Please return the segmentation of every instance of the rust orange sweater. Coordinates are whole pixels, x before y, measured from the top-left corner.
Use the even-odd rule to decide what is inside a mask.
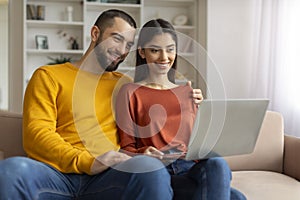
[[[192,88],[186,85],[177,87],[172,89],[162,90],[155,89],[143,86],[134,83],[130,83],[123,86],[118,94],[116,111],[118,131],[120,138],[120,144],[121,148],[127,151],[135,153],[143,153],[146,148],[150,146],[153,146],[162,151],[174,148],[185,152],[188,144],[194,121],[197,108],[196,107],[191,98],[192,92]]]

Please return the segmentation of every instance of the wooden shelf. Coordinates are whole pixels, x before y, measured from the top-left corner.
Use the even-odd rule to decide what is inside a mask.
[[[26,52],[28,54],[82,54],[85,52],[82,50],[60,50],[44,49],[27,49]]]
[[[78,22],[58,21],[53,21],[35,20],[26,20],[27,27],[30,28],[55,28],[64,26],[65,27],[74,27],[79,26],[77,27],[82,28],[84,24],[84,22]]]
[[[140,8],[141,6],[141,4],[136,4],[120,3],[110,3],[94,2],[86,2],[86,5],[89,7],[110,7],[108,8],[115,7],[125,7],[132,8],[130,7]]]

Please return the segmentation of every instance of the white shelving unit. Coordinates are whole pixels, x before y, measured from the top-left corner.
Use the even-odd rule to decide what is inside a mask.
[[[25,89],[27,83],[35,69],[50,62],[49,57],[55,58],[61,56],[70,57],[74,60],[78,59],[88,47],[90,40],[90,30],[99,14],[105,10],[112,8],[124,10],[134,17],[139,28],[147,21],[154,18],[162,18],[174,23],[174,18],[179,15],[185,15],[188,19],[186,23],[182,25],[174,25],[175,29],[184,37],[179,36],[179,60],[178,64],[179,78],[191,80],[194,84],[194,86],[198,86],[197,76],[191,65],[196,65],[196,56],[193,50],[193,40],[198,41],[199,24],[198,19],[198,5],[200,0],[140,0],[137,4],[120,3],[105,3],[100,0],[93,1],[81,0],[24,0],[23,6],[24,12],[24,35],[23,33],[24,43],[23,88]],[[27,19],[27,5],[42,5],[45,9],[45,15],[44,20]],[[47,36],[48,42],[48,49],[37,49],[36,44],[36,35],[40,35]],[[75,50],[71,49],[71,45],[68,39],[70,36],[75,37],[80,49]],[[67,20],[67,14],[66,10],[69,5],[73,8],[72,22]],[[120,66],[120,71],[127,71],[133,68],[126,62]],[[59,31],[67,34],[65,37],[58,33]]]
[[[83,16],[83,2],[79,0],[25,0],[23,4],[24,14],[24,45],[24,55],[23,62],[24,60],[23,75],[23,89],[25,90],[27,83],[35,69],[52,61],[48,58],[56,58],[62,56],[74,59],[78,59],[83,53],[83,29],[84,25]],[[29,19],[27,14],[28,10],[27,5],[33,5],[34,17],[38,11],[36,9],[38,5],[44,6],[44,20]],[[37,48],[36,40],[36,36],[46,36],[47,38],[48,48],[42,49]],[[71,49],[72,44],[70,40],[70,36],[76,38],[79,48],[75,50]],[[72,21],[69,21],[67,17],[67,6],[71,6],[73,9]]]

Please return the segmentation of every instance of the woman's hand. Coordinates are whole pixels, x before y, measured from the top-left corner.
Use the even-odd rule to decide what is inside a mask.
[[[151,146],[147,148],[144,152],[144,154],[149,156],[161,159],[163,159],[163,157],[164,153],[155,148],[156,147]]]
[[[94,175],[104,171],[105,170],[114,165],[118,164],[127,160],[131,158],[131,157],[126,154],[120,152],[114,151],[108,151],[95,159],[91,167],[91,174]]]

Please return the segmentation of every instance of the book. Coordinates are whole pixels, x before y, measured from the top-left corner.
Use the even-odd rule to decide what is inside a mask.
[[[44,20],[45,18],[45,6],[41,5],[37,5],[36,14],[37,14],[36,17],[37,20]]]
[[[36,6],[32,4],[27,4],[26,6],[27,18],[28,20],[32,20],[36,19]]]

